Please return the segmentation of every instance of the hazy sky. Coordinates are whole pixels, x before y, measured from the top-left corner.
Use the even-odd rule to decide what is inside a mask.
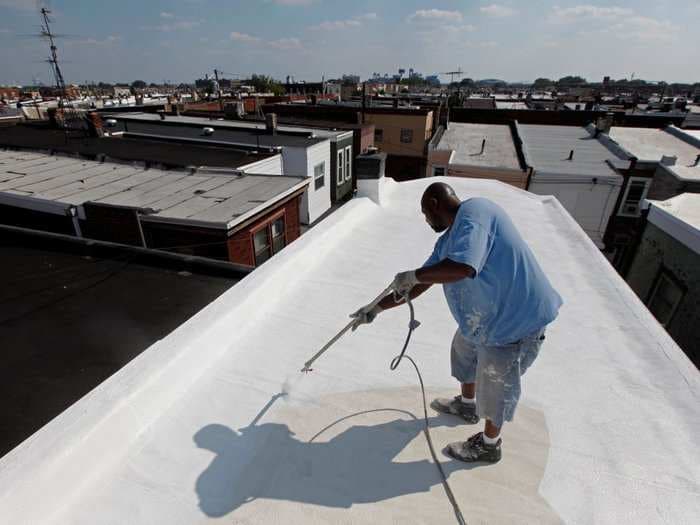
[[[218,68],[230,74],[264,73],[283,79],[287,74],[307,80],[336,77],[344,73],[356,73],[365,78],[374,72],[393,73],[400,67],[413,68],[426,75],[461,68],[471,78],[500,78],[511,81],[579,74],[590,80],[601,80],[604,75],[673,81],[700,82],[700,0],[614,0],[610,2],[553,0],[503,1],[330,0],[114,0],[52,0],[55,32],[69,35],[58,43],[67,81],[191,81]],[[0,83],[30,83],[34,77],[50,83],[46,43],[28,36],[39,31],[37,0],[0,0]]]

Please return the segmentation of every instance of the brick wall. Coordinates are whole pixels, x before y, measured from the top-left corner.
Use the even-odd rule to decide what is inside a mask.
[[[231,234],[227,240],[228,258],[233,263],[255,267],[255,256],[253,242],[253,236],[254,232],[279,218],[280,214],[285,217],[285,228],[286,244],[290,244],[300,236],[300,205],[301,195],[292,198],[281,205],[277,206],[253,221],[245,224]]]

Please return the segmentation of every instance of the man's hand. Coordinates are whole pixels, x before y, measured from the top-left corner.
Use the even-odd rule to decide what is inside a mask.
[[[391,286],[392,288],[398,295],[403,296],[407,295],[413,288],[415,286],[420,283],[416,276],[416,271],[408,271],[406,272],[402,272],[397,274],[394,279]]]
[[[377,315],[384,310],[378,305],[372,306],[373,305],[368,305],[361,308],[354,313],[350,315],[350,317],[356,319],[352,327],[352,331],[354,331],[361,325],[370,323],[375,319]]]

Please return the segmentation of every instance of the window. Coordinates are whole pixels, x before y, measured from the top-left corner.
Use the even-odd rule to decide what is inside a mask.
[[[651,180],[646,178],[635,177],[631,177],[628,182],[618,215],[632,217],[639,217],[641,214],[641,203],[647,194]]]
[[[253,232],[253,241],[255,256],[255,265],[257,266],[263,263],[286,246],[286,227],[284,215],[282,215]]]
[[[285,222],[284,217],[281,217],[272,223],[271,228],[273,251],[275,253],[279,252],[286,244],[285,229]]]
[[[352,148],[349,146],[345,148],[345,180],[348,181],[352,178]]]
[[[343,184],[344,180],[343,172],[344,166],[344,151],[341,149],[337,154],[337,168],[336,181],[337,185]]]
[[[647,302],[647,306],[651,312],[661,324],[665,327],[670,323],[685,292],[668,271],[662,270],[653,289]]]
[[[253,241],[255,253],[255,262],[256,266],[262,264],[272,256],[268,233],[268,227],[266,226],[257,231],[253,235]]]
[[[435,176],[444,176],[445,174],[445,167],[439,166],[434,166],[433,169],[432,175]]]
[[[376,129],[375,127],[374,138],[375,142],[383,142],[383,130],[381,129]]]
[[[412,143],[413,141],[413,130],[411,129],[402,128],[400,132],[400,142],[403,143]]]
[[[319,190],[320,188],[324,187],[325,183],[325,162],[321,162],[323,163],[317,164],[314,168],[314,180],[315,190]]]

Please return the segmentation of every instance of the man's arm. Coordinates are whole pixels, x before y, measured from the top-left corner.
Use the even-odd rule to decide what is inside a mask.
[[[421,268],[415,271],[415,276],[420,282],[412,288],[409,294],[410,299],[412,300],[421,295],[434,284],[441,284],[455,282],[465,278],[473,278],[476,272],[471,266],[453,261],[449,259],[444,259],[436,264]],[[396,303],[393,294],[386,297],[380,301],[379,305],[383,310],[404,304],[403,299]]]
[[[415,274],[420,283],[438,284],[451,283],[467,278],[473,278],[476,273],[473,267],[466,264],[456,262],[447,258],[434,265],[424,267],[416,270]]]

